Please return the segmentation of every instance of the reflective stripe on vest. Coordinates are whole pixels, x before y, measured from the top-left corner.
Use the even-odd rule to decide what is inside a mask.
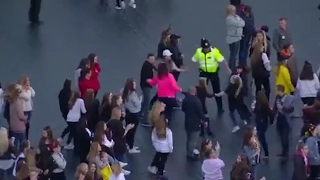
[[[219,64],[215,59],[215,53],[216,49],[215,48],[211,48],[211,51],[205,54],[206,53],[202,52],[202,48],[198,48],[197,51],[199,59],[198,61],[199,63],[199,67],[202,71],[207,72],[212,72],[212,73],[216,72],[219,66]]]

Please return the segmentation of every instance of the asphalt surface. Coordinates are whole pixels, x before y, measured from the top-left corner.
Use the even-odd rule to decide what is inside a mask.
[[[190,60],[202,37],[206,37],[228,57],[228,48],[225,42],[225,8],[228,1],[214,1],[204,0],[200,2],[181,0],[137,0],[137,9],[115,10],[113,1],[109,1],[110,7],[100,7],[97,0],[43,0],[40,18],[46,22],[38,28],[30,28],[27,15],[29,6],[29,1],[11,0],[1,0],[0,5],[0,79],[3,85],[17,80],[22,75],[30,76],[32,85],[36,92],[36,96],[34,100],[35,108],[31,124],[31,141],[36,144],[41,134],[41,129],[48,124],[55,129],[55,135],[58,136],[65,124],[60,115],[57,98],[58,93],[65,78],[73,80],[74,71],[80,59],[92,52],[98,54],[102,70],[100,77],[102,88],[98,97],[102,97],[102,92],[118,92],[128,77],[139,78],[139,70],[148,52],[155,52],[161,31],[171,24],[174,32],[183,35],[181,46],[185,55],[185,62],[191,67],[191,71],[182,75],[178,83],[185,89],[197,82],[197,66],[192,64]],[[267,1],[248,0],[244,2],[252,6],[255,16],[257,26],[268,24],[271,30],[277,26],[278,18],[282,16],[288,17],[290,28],[292,32],[298,60],[301,65],[305,59],[313,62],[314,66],[318,68],[319,30],[319,20],[320,14],[316,8],[318,4],[316,0],[309,0],[304,2],[296,0],[288,1],[271,0]],[[188,162],[185,157],[185,134],[183,130],[183,114],[178,110],[173,124],[174,140],[174,152],[170,155],[165,172],[171,180],[191,180],[202,179],[199,162]],[[216,109],[214,100],[209,100],[209,109],[215,136],[214,141],[219,141],[222,148],[221,157],[227,165],[223,169],[224,177],[228,179],[232,164],[241,148],[243,130],[233,134],[231,132],[232,126],[227,113],[220,120],[215,117]],[[151,144],[149,130],[139,127],[136,142],[143,153],[127,155],[128,165],[127,169],[133,172],[127,179],[132,180],[147,180],[152,179],[146,169],[155,153]],[[270,164],[260,164],[258,171],[259,176],[264,176],[271,180],[287,180],[291,178],[292,165],[281,165],[275,156],[280,150],[277,136],[274,127],[270,127],[267,133],[270,151]],[[77,162],[73,159],[70,153],[66,153],[68,161],[67,174],[72,179]],[[292,144],[295,144],[300,124],[300,119],[295,119]],[[227,82],[226,74],[223,68],[220,73],[222,82]],[[227,109],[226,100],[223,106]],[[221,83],[224,88],[226,83]],[[2,119],[0,123],[5,124]]]

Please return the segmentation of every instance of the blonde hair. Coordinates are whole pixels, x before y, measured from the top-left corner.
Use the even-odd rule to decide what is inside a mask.
[[[9,84],[5,89],[4,96],[4,100],[10,103],[14,102],[20,95],[21,91],[21,87],[20,89],[21,86],[16,84]]]
[[[36,151],[32,149],[30,149],[30,148],[26,150],[25,155],[25,159],[26,163],[28,166],[29,167],[36,167]]]
[[[30,167],[25,163],[23,163],[20,168],[16,174],[16,179],[19,180],[23,180],[31,176],[29,175],[34,172],[35,173],[39,174],[41,171],[41,170],[35,167]]]
[[[229,15],[230,15],[231,12],[236,10],[236,7],[233,5],[228,5],[226,9],[226,14]]]
[[[29,79],[29,77],[25,75],[23,76],[18,80],[18,84],[22,86],[24,86],[27,82]]]
[[[88,152],[87,158],[88,162],[90,162],[94,161],[94,158],[98,156],[99,156],[99,150],[98,152],[99,146],[100,146],[98,142],[93,142],[90,147],[89,154]]]
[[[112,171],[112,173],[116,176],[117,176],[122,172],[122,168],[119,162],[114,162],[111,167]]]
[[[5,153],[6,153],[9,147],[8,131],[6,128],[2,127],[0,129],[0,156],[1,156]]]
[[[238,96],[240,93],[242,89],[243,85],[243,83],[241,77],[238,75],[232,75],[230,79],[230,83],[233,84],[237,84],[238,86],[238,87],[235,93],[235,96]]]
[[[152,107],[151,111],[149,113],[149,120],[151,125],[154,126],[155,126],[155,122],[159,119],[161,111],[164,109],[162,109],[163,105],[162,102],[158,101],[156,101]]]
[[[87,172],[86,170],[85,172],[85,167],[88,171],[88,164],[84,163],[82,163],[78,165],[77,168],[75,175],[76,178],[79,178],[81,174],[82,175],[85,176]]]
[[[163,115],[161,115],[158,119],[154,125],[155,125],[155,130],[157,135],[159,139],[165,139],[167,134],[166,135],[167,130],[166,117]]]

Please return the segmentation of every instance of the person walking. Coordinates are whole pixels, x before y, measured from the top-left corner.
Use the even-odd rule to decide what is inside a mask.
[[[231,75],[231,71],[223,56],[220,52],[218,48],[212,48],[208,40],[202,37],[201,42],[201,47],[196,49],[196,51],[192,59],[193,62],[198,62],[199,64],[199,69],[200,73],[198,77],[207,78],[207,84],[210,80],[214,93],[218,93],[220,92],[220,88],[219,67],[219,63],[224,62],[226,69]],[[220,114],[224,112],[221,97],[216,97],[215,96],[218,109],[218,113]]]
[[[243,33],[243,29],[245,25],[245,21],[239,16],[236,13],[236,7],[232,5],[228,5],[226,11],[227,15],[226,19],[227,33],[226,41],[229,47],[230,54],[229,59],[229,66],[233,72],[234,70],[235,72],[236,65],[236,61],[240,47],[240,40],[242,39]]]
[[[67,116],[69,111],[69,108],[68,103],[70,98],[72,94],[71,84],[71,80],[66,79],[63,85],[63,87],[60,91],[58,96],[60,111],[64,120],[66,121],[67,120]],[[70,134],[68,136],[68,141],[71,142],[71,139],[69,126],[67,126],[63,131],[61,135],[62,140],[66,135],[66,134]]]
[[[272,44],[274,49],[276,50],[278,59],[279,59],[281,52],[285,45],[291,44],[293,43],[292,39],[292,35],[288,29],[287,26],[287,18],[283,17],[282,16],[279,20],[279,26],[278,28],[274,30],[273,35],[273,44]]]
[[[155,55],[151,53],[150,52],[147,56],[147,58],[144,62],[141,69],[140,74],[140,87],[142,91],[143,95],[143,97],[141,107],[141,112],[140,116],[141,116],[140,122],[141,126],[149,127],[150,125],[148,122],[148,111],[150,108],[151,94],[152,90],[152,86],[151,85],[147,83],[147,79],[152,79],[153,77],[154,72],[156,69],[154,65],[153,64],[155,61]]]
[[[180,49],[179,44],[179,43],[181,36],[176,34],[171,34],[170,37],[170,41],[169,48],[168,48],[172,54],[171,57],[172,63],[174,63],[176,65],[177,69],[183,66],[183,55]],[[171,73],[172,73],[176,80],[177,81],[178,81],[180,73],[180,71],[175,69],[173,69]]]
[[[191,87],[190,89],[189,87],[188,93],[184,99],[182,103],[182,111],[184,112],[185,116],[185,129],[187,137],[186,144],[187,153],[187,157],[193,160],[198,159],[199,153],[200,152],[196,149],[197,141],[198,139],[200,134],[201,124],[204,123],[207,125],[206,118],[204,114],[202,109],[202,105],[199,98],[195,95],[197,91],[195,87]]]

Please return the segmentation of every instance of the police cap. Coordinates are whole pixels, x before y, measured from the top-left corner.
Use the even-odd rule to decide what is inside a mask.
[[[204,48],[209,48],[211,46],[208,40],[204,38],[202,38],[201,41],[201,47]]]

